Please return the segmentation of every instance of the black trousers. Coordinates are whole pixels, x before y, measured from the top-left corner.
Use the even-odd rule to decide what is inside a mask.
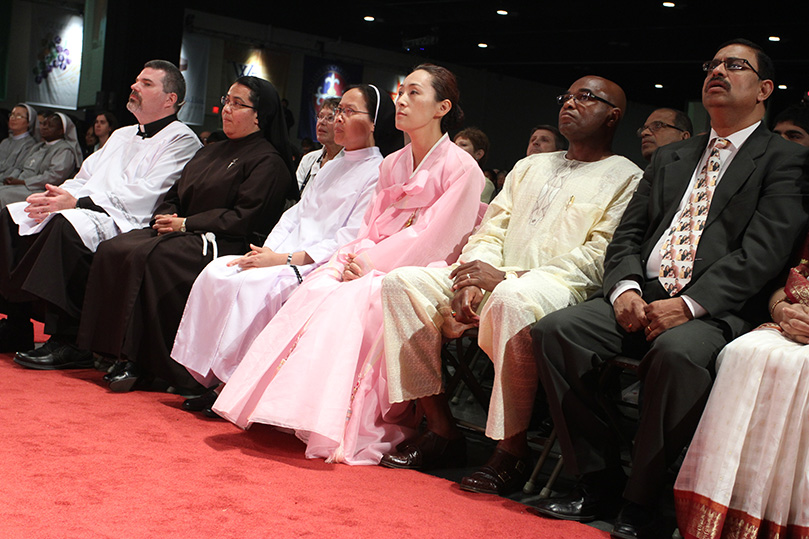
[[[60,215],[55,215],[39,234],[21,237],[6,208],[0,212],[0,294],[2,298],[0,308],[11,317],[32,316],[45,322],[45,333],[62,337],[74,338],[77,333],[89,270],[94,253],[87,248],[69,221]]]
[[[595,394],[598,368],[604,361],[621,354],[641,359],[639,373],[642,384],[640,423],[634,442],[631,474],[624,492],[625,499],[644,505],[653,504],[662,492],[667,469],[689,442],[698,423],[712,384],[715,358],[724,345],[733,337],[723,322],[707,317],[693,320],[664,332],[648,344],[642,331],[628,334],[617,323],[612,306],[606,298],[596,297],[585,302],[547,315],[534,325],[531,332],[541,381],[547,394],[565,464],[569,472],[579,476],[617,466],[619,451],[617,438],[604,419]],[[643,285],[643,297],[648,302],[669,297],[656,279]]]

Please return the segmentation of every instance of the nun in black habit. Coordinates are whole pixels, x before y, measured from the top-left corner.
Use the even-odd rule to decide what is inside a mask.
[[[106,378],[112,391],[129,391],[138,379],[158,377],[178,388],[194,388],[197,384],[184,368],[173,361],[169,355],[188,295],[197,276],[211,260],[219,255],[244,253],[274,226],[283,211],[285,200],[296,193],[290,146],[279,97],[270,82],[254,77],[240,77],[222,100],[223,128],[229,139],[202,148],[189,163],[156,212],[152,228],[133,231],[104,242],[99,247],[91,267],[79,331],[78,346],[119,360]]]

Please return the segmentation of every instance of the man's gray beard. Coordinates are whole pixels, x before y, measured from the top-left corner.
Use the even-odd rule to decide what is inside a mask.
[[[136,101],[130,99],[127,103],[126,108],[131,112],[134,114],[140,111],[141,109],[141,104]]]

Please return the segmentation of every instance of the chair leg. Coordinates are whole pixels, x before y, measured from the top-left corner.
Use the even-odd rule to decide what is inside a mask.
[[[554,469],[548,479],[545,486],[540,493],[540,498],[549,498],[552,492],[552,487],[561,471],[563,466],[563,459],[561,455]]]
[[[535,483],[537,478],[549,455],[556,438],[557,437],[555,427],[548,437],[544,445],[540,456],[530,477],[523,487],[523,492],[526,494],[532,494],[535,490],[536,486]],[[561,456],[559,460],[561,463]]]

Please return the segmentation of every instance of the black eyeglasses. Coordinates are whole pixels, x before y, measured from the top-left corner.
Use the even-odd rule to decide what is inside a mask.
[[[589,101],[600,101],[612,107],[618,108],[617,106],[603,98],[600,97],[587,90],[574,93],[568,93],[557,96],[557,102],[559,106],[564,106],[565,103],[572,98],[575,102],[586,103]]]
[[[682,132],[684,130],[674,125],[673,125],[659,121],[655,121],[650,123],[639,128],[636,132],[638,137],[642,137],[642,132],[648,128],[653,134],[665,128],[672,128]]]
[[[739,71],[743,70],[747,67],[755,73],[759,79],[763,80],[763,78],[752,65],[749,61],[743,58],[738,58],[730,57],[723,60],[715,59],[703,63],[703,71],[710,72],[717,68],[719,65],[724,64],[726,69],[729,71]]]
[[[232,110],[239,110],[243,108],[247,108],[257,110],[256,107],[248,105],[244,103],[236,101],[231,100],[228,96],[221,96],[220,100],[222,107],[230,106]]]
[[[366,114],[370,115],[370,112],[366,111],[360,111],[347,107],[339,107],[339,106],[334,109],[334,113],[335,119],[339,115],[343,115],[347,118],[349,118],[355,114]]]

